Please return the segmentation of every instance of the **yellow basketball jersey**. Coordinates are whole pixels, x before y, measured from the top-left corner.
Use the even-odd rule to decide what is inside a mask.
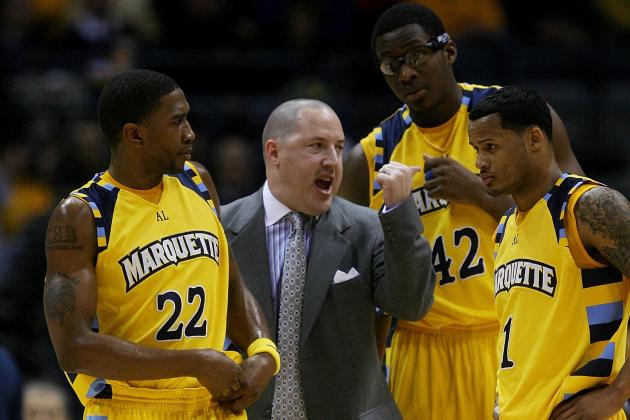
[[[451,329],[491,328],[497,325],[492,292],[492,235],[498,223],[487,213],[472,205],[458,204],[431,198],[424,188],[424,173],[418,173],[413,177],[412,193],[425,229],[424,235],[432,246],[433,262],[437,274],[434,304],[429,313],[421,320],[413,323],[401,322],[405,326],[434,330]],[[368,162],[370,173],[370,207],[379,211],[383,204],[382,192],[378,184],[374,182],[374,176],[383,165],[392,160],[409,165],[424,166],[423,153],[433,157],[448,156],[454,159],[473,172],[477,172],[475,166],[476,152],[468,143],[468,111],[478,101],[499,87],[487,87],[462,83],[463,95],[460,109],[450,120],[440,126],[432,128],[421,128],[412,122],[408,108],[404,106],[373,130],[361,143]]]
[[[574,254],[585,253],[583,247],[572,252],[579,240],[576,227],[567,222],[579,197],[587,190],[600,184],[586,178],[564,174],[550,191],[527,212],[510,209],[502,219],[495,236],[496,252],[494,279],[496,305],[502,332],[497,344],[497,354],[499,362],[497,391],[500,417],[510,419],[548,418],[554,407],[564,400],[587,389],[612,382],[625,360],[625,346],[629,312],[627,303],[628,281],[614,267],[604,266],[592,260],[587,268],[577,266]]]
[[[188,161],[182,173],[162,176],[162,194],[156,204],[145,199],[116,183],[108,173],[98,174],[84,186],[70,194],[83,200],[91,207],[95,221],[98,250],[96,273],[98,294],[97,307],[97,327],[99,332],[153,348],[168,349],[189,349],[210,348],[222,351],[226,332],[229,264],[227,242],[208,192],[196,169]],[[141,388],[162,389],[175,389],[201,387],[196,378],[184,377],[157,380],[129,381],[111,381],[106,378],[92,378],[85,375],[67,374],[82,403],[88,397],[108,397],[112,384]]]

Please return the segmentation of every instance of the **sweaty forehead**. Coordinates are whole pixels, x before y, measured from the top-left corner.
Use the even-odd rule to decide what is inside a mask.
[[[430,37],[418,23],[412,23],[400,27],[385,33],[377,37],[375,41],[375,50],[376,54],[379,58],[383,56],[394,55],[401,50],[407,50],[414,47],[425,44],[429,41]]]

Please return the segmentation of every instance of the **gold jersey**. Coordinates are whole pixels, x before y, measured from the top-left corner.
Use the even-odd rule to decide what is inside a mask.
[[[494,274],[494,291],[500,323],[501,335],[497,343],[497,354],[499,362],[497,391],[500,417],[510,419],[547,419],[555,406],[578,393],[613,381],[625,361],[625,348],[628,319],[628,282],[615,267],[605,266],[589,257],[580,241],[573,213],[574,205],[584,192],[601,184],[582,177],[564,174],[547,194],[526,212],[510,209],[502,219],[496,233],[496,256]]]
[[[119,184],[107,172],[98,174],[84,186],[70,194],[88,203],[94,217],[98,250],[95,269],[98,293],[96,327],[99,333],[117,337],[148,347],[174,350],[208,348],[222,351],[226,332],[229,263],[227,241],[215,211],[214,205],[197,171],[191,163],[187,161],[183,173],[163,175],[160,198],[154,202]],[[150,389],[177,389],[202,387],[194,377],[183,377],[155,380],[114,381],[69,373],[68,376],[82,402],[88,397],[111,398],[111,384]]]
[[[423,173],[416,173],[412,182],[412,193],[425,229],[424,235],[432,246],[433,261],[436,273],[435,299],[432,309],[422,320],[415,322],[399,322],[401,326],[431,330],[461,330],[498,328],[492,293],[492,236],[497,223],[489,214],[476,206],[454,203],[430,197],[424,187],[425,179]],[[409,165],[424,166],[423,153],[434,157],[447,156],[454,159],[473,172],[477,172],[475,167],[476,153],[468,142],[468,112],[480,99],[499,88],[462,83],[463,97],[459,110],[449,121],[437,127],[423,129],[412,122],[408,108],[404,106],[373,130],[361,143],[368,161],[370,176],[370,207],[379,211],[383,205],[382,191],[373,178],[380,168],[389,161],[396,161]]]

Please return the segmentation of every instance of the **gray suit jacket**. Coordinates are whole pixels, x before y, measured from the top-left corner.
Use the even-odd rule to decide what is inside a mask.
[[[378,216],[373,210],[356,205],[337,197],[328,212],[320,216],[313,230],[307,266],[300,343],[300,366],[306,406],[309,419],[400,419],[400,414],[387,387],[377,354],[374,324],[376,306],[400,319],[419,320],[431,307],[435,282],[430,247],[421,234],[423,230],[416,208],[411,197],[388,213]],[[224,228],[246,284],[263,309],[271,330],[276,331],[277,318],[273,307],[264,221],[262,190],[221,208]],[[275,380],[272,380],[259,401],[247,410],[250,419],[270,419]],[[337,270],[348,272],[353,266],[360,274],[354,278],[335,284],[333,279]]]

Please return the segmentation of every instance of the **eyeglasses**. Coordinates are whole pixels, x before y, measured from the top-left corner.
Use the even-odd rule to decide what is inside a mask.
[[[394,76],[399,72],[403,64],[416,68],[427,62],[434,52],[444,47],[450,39],[449,35],[447,33],[443,33],[432,38],[426,44],[415,49],[400,57],[394,58],[384,58],[380,63],[379,68],[382,73],[387,76]]]

